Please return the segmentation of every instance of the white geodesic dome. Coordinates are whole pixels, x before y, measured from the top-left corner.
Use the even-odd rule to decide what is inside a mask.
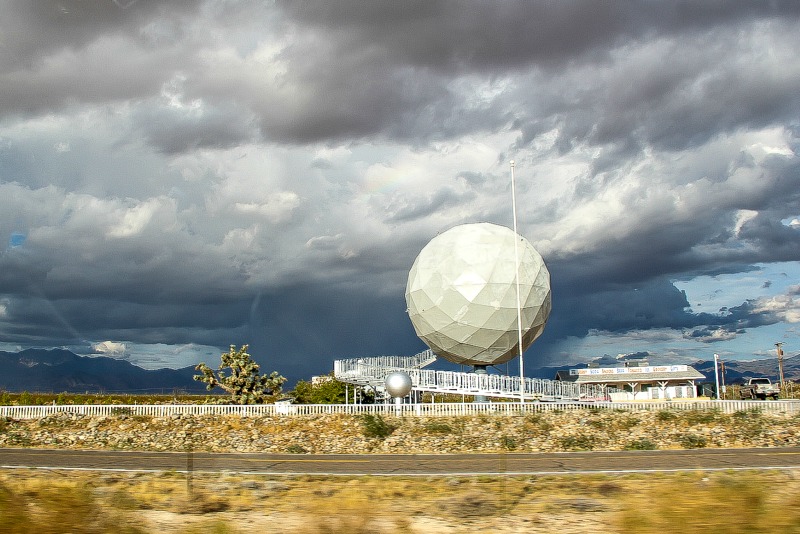
[[[542,332],[551,310],[550,275],[540,255],[527,240],[505,227],[487,223],[459,225],[435,237],[421,250],[410,271],[406,291],[409,316],[418,336],[431,348],[436,355],[454,363],[472,365],[489,365],[507,362],[518,355],[518,340],[515,253],[513,240],[518,239],[520,297],[524,351]]]

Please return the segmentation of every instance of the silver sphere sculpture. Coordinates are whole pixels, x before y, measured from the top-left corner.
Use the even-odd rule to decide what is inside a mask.
[[[387,375],[385,382],[385,387],[390,396],[397,399],[404,397],[410,393],[412,389],[412,382],[411,378],[407,373],[400,371],[396,371]]]
[[[409,273],[406,295],[409,316],[417,334],[438,356],[457,364],[483,366],[505,363],[519,354],[516,282],[519,275],[521,321],[523,351],[542,333],[551,310],[550,275],[541,256],[527,240],[506,227],[487,223],[458,225],[433,238],[420,252]]]

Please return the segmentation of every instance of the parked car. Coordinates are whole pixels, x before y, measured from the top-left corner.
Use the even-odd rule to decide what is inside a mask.
[[[750,378],[744,383],[740,389],[740,397],[743,399],[757,399],[766,400],[769,396],[775,400],[779,399],[780,390],[778,386],[774,384],[772,384],[770,379],[765,377],[758,377],[756,378]]]

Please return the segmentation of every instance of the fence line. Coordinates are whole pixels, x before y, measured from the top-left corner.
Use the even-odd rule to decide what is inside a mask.
[[[262,416],[300,416],[326,414],[377,414],[419,416],[462,416],[480,414],[515,415],[556,410],[567,411],[593,409],[635,411],[685,410],[718,410],[724,413],[753,410],[776,413],[800,414],[800,401],[794,400],[762,401],[743,400],[723,401],[700,401],[689,402],[529,402],[473,403],[403,404],[293,405],[279,404],[257,405],[213,405],[191,404],[161,405],[53,405],[31,406],[0,406],[0,417],[15,419],[38,419],[61,413],[92,417],[130,415],[169,417],[178,415],[255,417]]]

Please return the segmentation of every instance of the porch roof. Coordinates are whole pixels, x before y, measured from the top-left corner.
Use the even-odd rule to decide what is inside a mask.
[[[685,370],[671,372],[667,371],[663,372],[613,374],[597,375],[582,375],[578,376],[576,382],[580,384],[610,384],[629,383],[652,382],[677,382],[695,380],[700,380],[705,378],[703,374],[693,368],[689,367]]]

